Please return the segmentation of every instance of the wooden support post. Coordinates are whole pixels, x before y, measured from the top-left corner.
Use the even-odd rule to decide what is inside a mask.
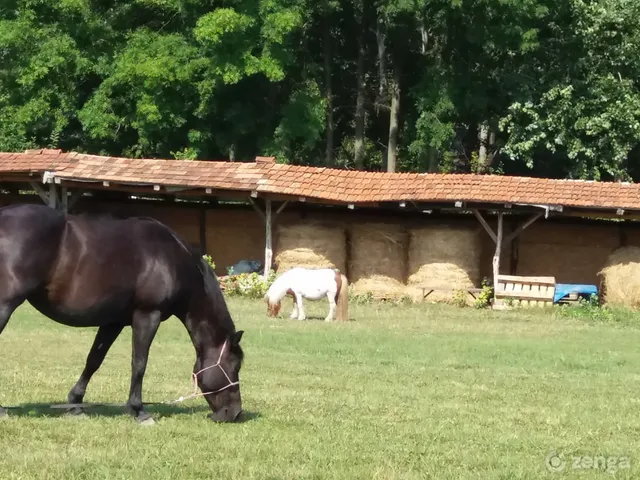
[[[495,293],[498,288],[498,278],[500,267],[500,262],[501,248],[503,241],[503,214],[501,211],[498,215],[498,222],[496,243],[496,247],[493,259],[493,272],[494,294],[494,302],[495,300]]]
[[[63,213],[68,213],[68,196],[67,187],[61,187],[61,203],[60,208]]]
[[[269,273],[271,269],[272,263],[272,205],[271,200],[267,199],[266,201],[265,224],[265,253],[264,270],[263,279],[265,282],[268,278]]]
[[[49,192],[48,205],[52,208],[57,208],[57,195],[56,186],[54,182],[50,182],[52,183],[49,183]]]
[[[207,210],[203,207],[200,208],[199,223],[199,228],[200,246],[201,254],[203,255],[207,254],[206,229],[206,216]]]

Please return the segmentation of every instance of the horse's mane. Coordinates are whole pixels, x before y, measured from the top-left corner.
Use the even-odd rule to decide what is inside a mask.
[[[191,247],[168,226],[154,218],[150,217],[135,217],[140,219],[149,220],[165,228],[173,237],[176,241],[193,259],[202,275],[204,288],[206,296],[213,301],[214,315],[220,320],[222,328],[229,334],[235,333],[236,330],[218,282],[217,276],[209,264],[206,262],[201,254]],[[243,352],[239,345],[231,346],[242,362],[243,356]]]

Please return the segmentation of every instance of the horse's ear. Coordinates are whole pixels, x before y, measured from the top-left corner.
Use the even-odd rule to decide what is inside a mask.
[[[239,331],[238,331],[234,334],[233,339],[232,338],[234,344],[239,344],[244,332],[245,331],[241,330]]]

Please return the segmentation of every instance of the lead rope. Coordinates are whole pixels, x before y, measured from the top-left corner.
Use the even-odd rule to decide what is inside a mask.
[[[182,396],[173,401],[163,402],[165,404],[174,404],[183,402],[186,400],[200,396],[204,396],[220,392],[231,387],[239,384],[239,382],[232,382],[229,376],[221,365],[221,361],[228,341],[226,339],[222,347],[218,361],[214,364],[204,368],[192,374],[194,385],[193,393],[186,396]],[[197,393],[198,383],[197,375],[207,370],[215,367],[219,367],[229,383],[225,386],[219,389],[213,391],[201,393]]]

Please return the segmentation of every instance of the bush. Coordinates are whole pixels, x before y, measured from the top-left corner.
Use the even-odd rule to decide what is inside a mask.
[[[207,264],[209,264],[214,271],[215,271],[216,265],[215,267],[215,263],[210,255],[206,254],[202,256],[204,257],[203,258]]]
[[[262,299],[273,282],[276,276],[275,270],[271,270],[266,281],[261,277],[263,276],[255,272],[251,273],[245,273],[233,276],[229,276],[222,280],[225,295],[232,296],[241,296],[256,299]]]
[[[493,287],[486,277],[482,280],[482,290],[478,296],[475,302],[474,307],[480,309],[490,307],[494,292],[493,291]]]

